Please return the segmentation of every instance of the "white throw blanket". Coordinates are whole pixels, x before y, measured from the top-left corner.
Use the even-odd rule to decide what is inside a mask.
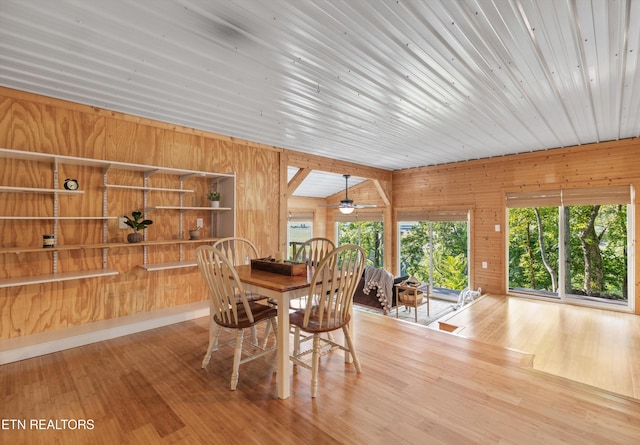
[[[365,268],[364,275],[364,284],[363,291],[367,296],[373,287],[377,287],[377,297],[381,304],[383,310],[390,311],[392,306],[393,275],[382,268],[377,268],[369,266]]]

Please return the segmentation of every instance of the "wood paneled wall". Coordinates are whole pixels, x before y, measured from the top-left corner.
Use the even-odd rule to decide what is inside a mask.
[[[612,185],[633,185],[637,191],[640,184],[640,139],[625,140],[558,149],[437,166],[398,171],[393,173],[393,197],[394,211],[405,209],[472,209],[470,274],[473,287],[482,287],[484,291],[492,293],[506,293],[506,224],[505,193],[509,191],[520,191]],[[640,257],[636,242],[635,255],[636,260],[635,281],[629,286],[635,286],[636,312],[640,314]],[[636,241],[640,235],[637,221],[634,228]],[[481,264],[486,261],[489,268],[483,269]],[[500,225],[500,231],[495,231],[496,225]],[[638,204],[634,211],[638,215]]]
[[[506,191],[559,186],[581,186],[611,184],[640,184],[640,143],[636,139],[439,166],[392,172],[304,154],[114,112],[7,89],[0,88],[0,147],[12,149],[206,171],[235,172],[237,176],[237,235],[252,239],[265,256],[285,246],[287,207],[317,210],[317,201],[291,198],[287,194],[286,165],[365,177],[374,179],[349,193],[353,200],[376,203],[395,228],[395,209],[472,208],[472,254],[470,272],[473,286],[500,293],[505,292],[505,220],[504,195]],[[142,252],[128,247],[109,250],[109,267],[119,271],[117,276],[0,289],[0,338],[11,338],[204,300],[207,293],[196,268],[148,272],[138,267],[142,262]],[[48,273],[49,253],[4,255],[0,263],[0,277],[25,275],[19,269],[30,268],[33,274]],[[49,187],[53,178],[31,170],[23,163],[2,159],[0,163],[0,185],[19,183]],[[0,228],[0,242],[7,247],[18,237],[23,236],[36,246],[48,228],[30,220],[22,231],[20,224],[3,222]],[[68,270],[98,267],[102,261],[99,253],[76,252],[61,255],[61,265]],[[78,243],[99,239],[100,233],[96,225],[76,223],[63,229],[61,236]],[[0,198],[1,213],[27,209],[46,207],[46,197],[27,195],[22,204]],[[395,269],[397,242],[394,229],[385,232],[385,263],[390,271]],[[333,218],[330,210],[315,211],[318,218],[316,236],[333,236]],[[120,199],[110,200],[109,213],[140,206],[123,192]],[[87,171],[82,176],[90,178],[82,187],[100,190],[103,173]],[[99,201],[83,195],[76,211],[85,214]],[[160,248],[150,252],[160,259],[169,254]],[[109,226],[109,237],[123,236],[121,231]],[[636,271],[636,302],[640,274]],[[480,267],[484,260],[490,265],[486,270]],[[493,228],[498,224],[502,227],[499,233]],[[636,240],[640,234],[636,224]]]
[[[0,147],[20,150],[214,172],[235,172],[237,176],[237,211],[236,234],[252,239],[263,253],[277,250],[279,217],[280,189],[280,149],[181,127],[7,89],[0,89]],[[0,338],[11,338],[205,300],[207,295],[197,268],[193,268],[148,272],[138,267],[143,261],[141,248],[110,248],[108,255],[108,267],[119,272],[117,276],[0,289]],[[3,254],[0,263],[0,277],[8,277],[51,273],[51,252],[38,253]],[[23,162],[1,159],[0,164],[0,184],[51,188],[53,179],[46,168],[37,171]],[[68,214],[102,215],[102,170],[87,167],[83,174],[82,188],[88,191],[65,208]],[[0,227],[0,243],[4,246],[16,245],[16,237],[28,237],[19,245],[42,243],[42,233],[51,233],[52,221],[2,221]],[[59,243],[83,244],[101,241],[101,223],[81,221],[60,224]],[[0,214],[43,214],[42,208],[50,208],[51,197],[25,194],[18,200],[3,194],[0,198]],[[71,270],[101,267],[101,250],[60,252],[60,269]],[[142,206],[142,194],[125,191],[109,193],[109,214],[124,214]],[[158,261],[167,260],[176,246],[149,248],[149,255]],[[108,231],[110,241],[122,241],[128,232],[117,229],[117,221],[110,221]],[[164,231],[160,222],[148,230]],[[61,181],[66,177],[62,166]],[[166,234],[170,239],[177,234]]]

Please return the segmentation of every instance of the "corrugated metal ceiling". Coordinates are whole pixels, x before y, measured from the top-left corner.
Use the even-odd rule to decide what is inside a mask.
[[[339,193],[344,193],[346,184],[344,177],[333,173],[318,171],[312,171],[304,181],[300,184],[293,194],[294,196],[315,197],[324,198]],[[365,179],[351,176],[348,181],[348,187],[350,188],[367,180]],[[288,167],[288,181],[292,179],[298,170],[296,167]]]
[[[468,0],[386,0],[237,0],[233,1],[157,0],[56,0],[0,0],[0,85],[305,152],[392,170],[639,136],[640,74],[637,67],[640,37],[640,2],[631,0]]]

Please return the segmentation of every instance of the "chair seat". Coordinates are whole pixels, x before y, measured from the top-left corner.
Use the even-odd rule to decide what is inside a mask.
[[[252,301],[249,304],[254,320],[253,324],[249,319],[242,302],[237,304],[238,322],[237,324],[224,321],[218,317],[218,314],[214,315],[214,321],[222,327],[239,329],[240,328],[248,328],[264,320],[277,316],[277,308]]]
[[[328,332],[339,329],[348,324],[350,320],[350,314],[343,318],[340,314],[337,319],[336,319],[332,313],[328,320],[324,317],[322,326],[319,323],[319,317],[312,315],[310,316],[308,324],[304,327],[305,310],[299,310],[290,314],[290,323],[295,326],[299,327],[303,331],[309,333],[319,333]]]

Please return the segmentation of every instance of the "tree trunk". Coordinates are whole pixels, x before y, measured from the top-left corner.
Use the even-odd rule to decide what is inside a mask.
[[[526,247],[527,253],[529,257],[529,289],[536,289],[536,285],[534,265],[534,258],[533,253],[531,235],[530,226],[527,222],[526,237]]]
[[[564,253],[564,262],[565,266],[564,271],[564,286],[565,294],[572,294],[571,255],[571,249],[570,242],[571,238],[570,225],[570,207],[568,206],[563,207],[564,219],[564,231],[563,235]]]
[[[538,227],[538,236],[542,261],[551,278],[552,284],[552,292],[557,292],[558,288],[557,277],[556,271],[551,267],[547,258],[546,249],[544,243],[543,234],[543,230],[541,217],[538,208],[534,208],[534,210]]]
[[[594,205],[592,208],[585,228],[578,234],[583,253],[585,266],[584,283],[584,289],[588,296],[593,293],[602,291],[604,274],[603,269],[603,263],[599,245],[604,230],[599,236],[596,232],[595,225],[595,221],[600,209],[600,205]]]

